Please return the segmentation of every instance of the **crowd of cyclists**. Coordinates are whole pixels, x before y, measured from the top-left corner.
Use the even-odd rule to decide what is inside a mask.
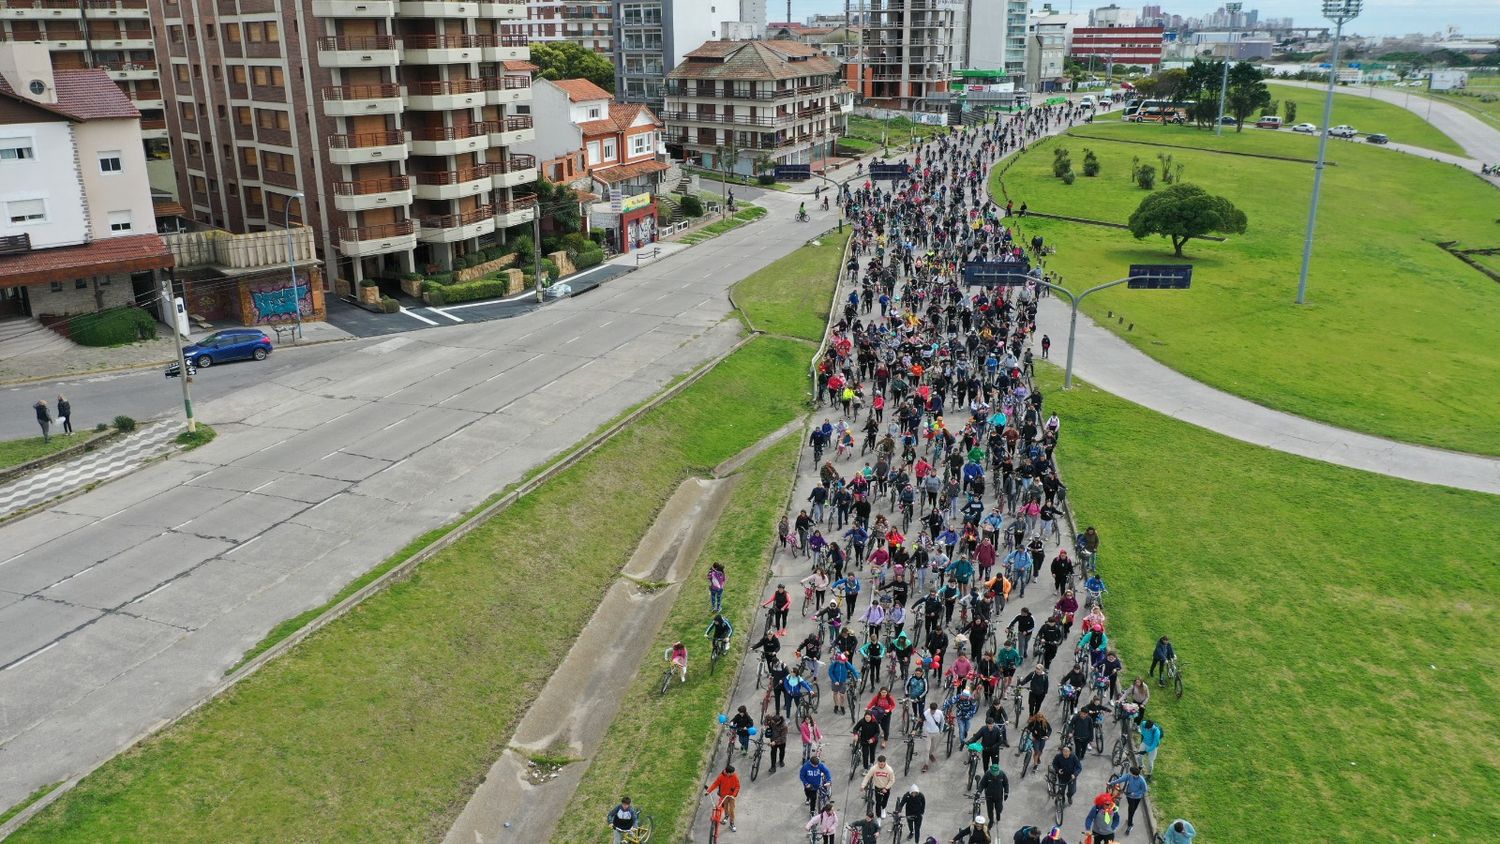
[[[875,844],[884,835],[915,842],[1067,842],[1063,822],[1086,764],[1109,765],[1108,783],[1071,822],[1093,844],[1130,835],[1146,793],[1162,728],[1147,715],[1152,690],[1144,677],[1128,675],[1110,640],[1105,583],[1096,566],[1102,539],[1093,526],[1074,535],[1067,527],[1067,490],[1052,460],[1064,429],[1033,376],[1035,350],[1051,346],[1034,333],[1037,302],[1044,296],[1037,242],[1022,243],[1018,209],[992,203],[984,184],[991,164],[1032,140],[1084,117],[1088,110],[1069,105],[1035,109],[988,125],[960,129],[924,142],[913,156],[910,180],[843,186],[836,200],[853,231],[842,306],[816,373],[816,402],[825,409],[808,437],[818,484],[778,526],[780,548],[800,562],[796,586],[779,582],[752,634],[759,698],[723,720],[729,748],[709,787],[730,831],[741,784],[734,761],[753,757],[752,780],[769,750],[768,777],[787,767],[786,746],[800,737],[801,760],[793,762],[807,808],[798,826],[813,844]],[[969,761],[963,793],[972,808],[955,834],[946,819],[928,818],[928,797],[916,783],[896,788],[915,763],[925,775],[946,760],[956,745]],[[1004,805],[1033,770],[1056,798],[1056,813],[1002,831]],[[967,261],[1013,262],[1026,284],[995,288],[965,288],[959,272]],[[733,632],[718,610],[725,586],[721,570],[709,583],[714,620],[705,634],[717,652]],[[834,800],[834,785],[845,768],[864,805],[840,808]],[[1164,829],[1165,841],[1184,844],[1195,834],[1185,820]],[[687,651],[680,641],[666,655],[685,680]],[[790,635],[787,622],[799,609],[805,634]],[[1113,753],[1104,754],[1111,718],[1118,735]],[[847,735],[848,761],[836,750]]]

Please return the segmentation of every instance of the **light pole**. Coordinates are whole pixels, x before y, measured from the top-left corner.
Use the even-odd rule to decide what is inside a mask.
[[[1223,120],[1225,113],[1229,67],[1234,39],[1235,17],[1242,7],[1241,2],[1227,2],[1224,7],[1229,16],[1231,29],[1225,49],[1225,55],[1223,61],[1222,77],[1218,111],[1216,122],[1216,136],[1222,136]]]
[[[1355,18],[1360,12],[1363,0],[1323,0],[1323,16],[1335,22],[1336,26],[1323,114],[1310,208],[1305,236],[1296,303],[1305,304],[1306,292],[1322,176],[1324,168],[1334,94],[1337,78],[1341,31],[1344,23]]]
[[[293,201],[302,200],[305,195],[301,192],[297,192],[287,199],[284,205],[284,228],[286,232],[286,247],[287,263],[294,296],[294,304],[296,311],[297,338],[302,339],[302,325],[300,295],[300,285],[297,277],[293,246],[293,237],[289,222],[291,205]]]
[[[181,322],[174,295],[175,279],[175,270],[169,270],[167,276],[162,278],[162,289],[161,293],[164,306],[171,315],[171,329],[176,347],[178,366],[178,373],[181,383],[187,433],[193,433],[196,429],[196,424],[191,397],[189,368],[184,352],[180,328]]]

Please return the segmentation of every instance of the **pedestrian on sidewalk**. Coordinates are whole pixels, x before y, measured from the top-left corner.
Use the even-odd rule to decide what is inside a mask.
[[[735,823],[735,809],[741,786],[739,777],[733,765],[726,765],[721,773],[704,791],[705,796],[717,790],[724,809],[725,819],[728,823],[732,832],[737,830]]]
[[[50,414],[47,404],[44,400],[39,400],[33,405],[37,421],[42,430],[44,440],[44,444],[50,442],[50,427],[53,420]]]
[[[1145,774],[1148,778],[1153,775],[1156,755],[1163,737],[1162,727],[1153,720],[1147,719],[1140,725],[1139,730],[1141,741],[1141,749],[1145,763]]]
[[[1123,792],[1127,801],[1128,809],[1125,834],[1128,836],[1133,828],[1134,818],[1142,801],[1149,791],[1149,785],[1142,775],[1140,765],[1132,765],[1128,774],[1122,773],[1109,781],[1109,786],[1113,787],[1118,786],[1123,787]]]
[[[1042,359],[1048,359],[1051,345],[1051,341],[1049,336],[1044,334],[1041,339]]]
[[[56,400],[57,416],[59,424],[61,425],[64,433],[71,436],[74,432],[72,422],[73,415],[70,402],[63,396],[59,395]]]

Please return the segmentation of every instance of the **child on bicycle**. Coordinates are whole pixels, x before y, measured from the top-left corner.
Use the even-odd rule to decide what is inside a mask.
[[[681,641],[677,641],[670,647],[666,650],[664,659],[680,671],[680,682],[685,683],[686,677],[688,656],[686,647]]]

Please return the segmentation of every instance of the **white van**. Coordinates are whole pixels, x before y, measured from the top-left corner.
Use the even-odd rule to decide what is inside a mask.
[[[1092,95],[1086,95],[1080,99],[1079,104],[1080,106],[1092,108],[1096,106],[1096,98]]]

